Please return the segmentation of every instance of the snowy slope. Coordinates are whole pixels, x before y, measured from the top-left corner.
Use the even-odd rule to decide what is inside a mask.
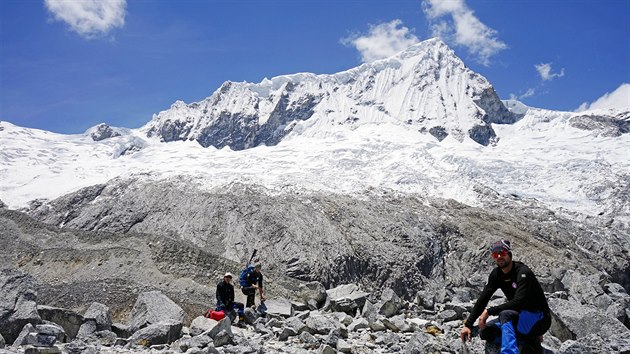
[[[527,107],[517,102],[505,102],[519,116],[509,114],[486,79],[470,71],[441,41],[431,40],[412,47],[391,58],[332,75],[299,74],[274,78],[258,84],[227,83],[206,100],[188,105],[178,102],[139,129],[112,128],[100,125],[78,135],[61,135],[0,122],[0,199],[11,207],[22,207],[35,198],[52,198],[120,176],[140,175],[147,179],[194,180],[202,190],[225,187],[234,182],[261,185],[277,193],[289,191],[318,191],[359,195],[368,190],[389,191],[455,199],[470,205],[483,205],[484,199],[479,187],[486,187],[503,194],[534,199],[550,207],[593,216],[600,215],[630,224],[630,112],[610,110],[573,113],[551,111]],[[485,126],[496,135],[486,147],[468,134],[476,126]],[[219,150],[208,142],[223,141]],[[438,134],[429,130],[438,126],[445,128]],[[225,135],[225,123],[232,129]]]

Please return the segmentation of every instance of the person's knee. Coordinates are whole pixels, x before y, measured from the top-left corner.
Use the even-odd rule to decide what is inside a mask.
[[[519,314],[517,311],[511,310],[504,310],[499,313],[499,321],[502,325],[503,324],[510,322],[515,323],[518,321]]]
[[[479,336],[482,340],[489,341],[493,341],[498,337],[500,336],[500,328],[495,325],[487,325],[487,326],[479,331]]]

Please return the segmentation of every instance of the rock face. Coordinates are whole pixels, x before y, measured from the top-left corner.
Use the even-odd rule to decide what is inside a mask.
[[[592,114],[578,115],[570,119],[571,126],[584,130],[595,131],[603,136],[610,137],[615,137],[630,133],[630,112],[619,113],[616,117],[603,116]]]
[[[381,122],[410,126],[417,130],[429,130],[440,141],[449,134],[462,141],[466,135],[483,145],[488,145],[495,135],[491,124],[510,124],[522,117],[507,110],[486,79],[467,68],[441,40],[431,39],[411,47],[395,56],[332,75],[297,74],[278,77],[256,84],[227,82],[205,100],[187,105],[179,100],[168,110],[159,113],[142,129],[148,137],[157,137],[166,142],[178,140],[197,140],[203,147],[213,146],[217,148],[228,146],[233,150],[241,150],[261,145],[275,145],[292,132],[315,135],[340,128],[353,129],[360,125]],[[458,115],[457,121],[450,118]],[[441,132],[434,131],[439,126]]]
[[[319,281],[328,289],[344,283],[356,283],[363,289],[376,292],[389,287],[409,301],[422,289],[432,296],[443,293],[444,283],[454,287],[466,285],[471,274],[484,273],[491,262],[485,248],[498,237],[511,239],[515,247],[515,260],[522,260],[532,268],[548,291],[565,290],[561,281],[568,269],[580,274],[591,274],[630,287],[630,258],[624,250],[630,249],[630,243],[623,228],[590,221],[578,222],[540,206],[534,201],[497,195],[491,191],[484,192],[486,208],[469,207],[450,200],[428,199],[418,196],[370,194],[364,196],[330,195],[316,193],[275,195],[265,189],[235,184],[226,191],[201,193],[185,181],[157,183],[133,179],[119,179],[102,186],[79,191],[29,211],[32,216],[50,224],[95,231],[153,233],[166,237],[176,237],[242,265],[254,248],[264,255],[266,271],[281,270],[286,276],[305,281]],[[436,299],[425,298],[427,303]]]
[[[82,315],[70,310],[66,309],[42,305],[38,305],[37,310],[42,320],[53,322],[61,326],[66,334],[70,339],[74,339],[76,337],[80,327],[84,320]]]
[[[10,344],[14,342],[26,324],[36,325],[41,322],[37,309],[37,296],[35,292],[32,279],[29,275],[19,271],[8,269],[2,269],[0,272],[0,333],[6,342]]]
[[[102,123],[90,128],[87,132],[94,141],[99,141],[113,137],[120,136],[121,134],[113,129],[108,124]]]

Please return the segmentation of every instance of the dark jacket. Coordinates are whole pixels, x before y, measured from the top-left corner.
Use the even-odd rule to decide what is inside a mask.
[[[549,309],[548,304],[541,286],[534,274],[523,262],[513,261],[513,266],[508,274],[503,273],[502,268],[497,267],[491,272],[487,283],[468,318],[465,323],[466,327],[472,328],[475,321],[482,313],[495,291],[500,288],[508,299],[508,301],[498,306],[488,308],[489,315],[497,316],[501,311],[508,310],[538,312],[549,313]]]
[[[252,286],[253,284],[257,284],[259,288],[263,288],[263,274],[261,273],[256,274],[256,271],[253,271],[248,274],[246,278],[246,282],[248,287]]]
[[[222,281],[217,284],[216,294],[217,302],[217,307],[223,305],[227,309],[231,309],[234,303],[234,289],[233,285],[229,284],[222,280]]]

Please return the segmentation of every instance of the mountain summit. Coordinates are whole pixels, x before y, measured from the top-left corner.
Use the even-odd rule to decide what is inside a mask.
[[[497,136],[489,123],[514,123],[520,116],[507,110],[488,81],[482,76],[467,68],[464,64],[445,43],[437,39],[430,39],[410,47],[394,56],[331,75],[320,75],[301,73],[265,79],[257,84],[242,82],[226,82],[209,97],[200,102],[188,104],[178,101],[167,110],[155,115],[151,121],[141,129],[148,137],[159,137],[160,141],[195,140],[205,147],[212,146],[219,148],[227,146],[234,150],[241,150],[261,145],[276,145],[290,133],[311,136],[325,136],[340,130],[352,129],[367,124],[388,124],[400,125],[431,134],[441,141],[449,135],[460,141],[468,137],[480,144],[488,146]]]

